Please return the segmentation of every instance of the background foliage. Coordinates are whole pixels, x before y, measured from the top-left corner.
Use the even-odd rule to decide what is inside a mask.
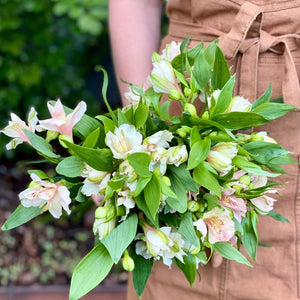
[[[40,118],[49,117],[46,113],[46,100],[61,97],[64,104],[74,108],[81,98],[86,101],[90,112],[100,112],[102,105],[100,94],[101,79],[100,74],[96,74],[94,70],[96,65],[100,64],[111,70],[110,55],[107,28],[107,10],[108,0],[0,0],[0,95],[0,129],[7,124],[11,110],[24,119],[31,105],[38,109]],[[10,157],[12,154],[5,151],[4,146],[7,140],[4,136],[0,134],[0,156]],[[111,99],[115,100],[115,106],[120,102],[115,86],[111,91]],[[109,81],[113,83],[113,78]]]

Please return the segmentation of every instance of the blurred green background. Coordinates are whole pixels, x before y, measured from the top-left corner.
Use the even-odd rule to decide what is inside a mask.
[[[10,112],[14,112],[25,120],[29,108],[33,106],[37,109],[40,118],[48,118],[46,101],[60,97],[64,104],[73,108],[82,98],[88,103],[88,113],[95,115],[100,113],[104,106],[101,96],[102,74],[95,72],[95,65],[103,65],[110,75],[109,98],[113,106],[118,106],[120,101],[113,74],[110,53],[107,23],[108,11],[107,12],[108,0],[0,0],[0,128],[4,127],[8,121]],[[12,158],[16,151],[6,151],[4,146],[8,140],[2,133],[0,137],[0,157]],[[22,147],[22,151],[30,151],[24,147]]]

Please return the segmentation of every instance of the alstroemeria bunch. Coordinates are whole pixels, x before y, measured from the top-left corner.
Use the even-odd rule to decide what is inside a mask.
[[[65,217],[75,211],[82,202],[95,203],[95,218],[93,229],[96,239],[95,247],[76,267],[71,281],[70,300],[78,299],[96,286],[106,277],[113,265],[122,260],[124,269],[133,272],[133,280],[138,296],[142,295],[154,261],[161,261],[170,268],[175,264],[182,269],[189,282],[193,285],[199,265],[210,263],[207,254],[216,252],[226,258],[250,265],[249,261],[239,252],[242,246],[254,261],[259,242],[256,225],[259,216],[267,215],[285,223],[285,218],[273,209],[279,188],[274,179],[285,171],[280,164],[296,163],[289,152],[264,132],[244,133],[243,130],[266,124],[271,120],[282,116],[296,107],[287,104],[270,102],[271,94],[270,88],[258,99],[252,103],[241,96],[233,96],[235,77],[231,75],[221,50],[215,41],[206,48],[201,44],[187,51],[187,39],[182,44],[170,43],[161,55],[154,53],[152,58],[153,70],[147,80],[148,89],[131,84],[126,95],[131,104],[113,112],[106,99],[106,82],[103,87],[103,97],[109,112],[93,118],[85,114],[86,105],[82,100],[74,110],[63,106],[60,100],[47,103],[51,118],[39,121],[34,108],[29,112],[28,125],[12,113],[12,120],[1,132],[13,138],[6,148],[10,149],[24,141],[37,150],[40,155],[56,166],[57,177],[49,178],[46,171],[30,170],[32,181],[27,189],[20,193],[20,205],[3,226],[2,230],[11,229],[47,211],[56,218]],[[173,102],[180,108],[175,115],[171,114]]]

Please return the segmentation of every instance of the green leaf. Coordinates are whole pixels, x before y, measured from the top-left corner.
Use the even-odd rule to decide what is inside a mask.
[[[212,70],[211,66],[207,60],[206,59],[204,53],[204,51],[201,51],[198,55],[196,59],[195,58],[193,73],[193,78],[196,86],[204,93],[206,92],[206,87],[209,80],[211,76]]]
[[[145,200],[146,203],[150,213],[154,219],[157,214],[158,210],[161,199],[161,184],[160,180],[157,175],[153,173],[151,180],[149,181],[144,190],[144,194]]]
[[[148,118],[149,114],[149,109],[147,105],[142,102],[144,101],[140,101],[136,109],[134,114],[135,124],[136,128],[140,128],[140,127],[144,126]]]
[[[147,205],[145,201],[144,195],[143,194],[139,194],[139,196],[135,197],[136,205],[137,203],[138,208],[144,212],[147,217],[152,223],[155,227],[159,228],[158,217],[158,215],[157,214],[155,218],[153,218]]]
[[[223,209],[223,208],[220,203],[218,198],[215,196],[211,194],[207,193],[205,193],[203,197],[203,199],[207,201],[207,210],[209,211],[216,207],[218,207],[222,209]]]
[[[220,48],[220,47],[217,46],[216,50],[215,59],[212,77],[212,86],[214,90],[219,89],[221,90],[229,79],[230,79],[230,72],[225,58]]]
[[[274,210],[273,210],[271,211],[270,211],[267,215],[271,217],[277,221],[279,221],[283,223],[290,223],[288,219],[280,214]]]
[[[214,114],[213,121],[218,123],[225,127],[226,128],[232,130],[237,130],[247,128],[249,127],[260,126],[267,123],[268,121],[262,116],[256,113],[248,112],[228,112],[230,113],[218,114]]]
[[[205,138],[200,140],[193,144],[193,145],[189,154],[188,162],[188,166],[187,169],[189,170],[193,169],[199,165],[200,163],[206,159],[208,154],[210,150],[211,142],[210,138],[206,137]]]
[[[275,173],[271,173],[263,170],[259,168],[253,168],[247,167],[243,167],[244,170],[251,174],[260,175],[260,176],[275,177],[279,176],[280,174]]]
[[[272,93],[272,88],[270,83],[266,91],[265,92],[260,98],[253,102],[252,106],[252,110],[259,106],[260,105],[264,103],[268,103],[270,101]]]
[[[86,163],[93,168],[100,171],[106,171],[110,172],[113,171],[112,152],[108,149],[96,149],[88,148],[77,145],[74,144],[67,141],[64,141],[68,147],[72,152],[75,156],[77,156]]]
[[[213,249],[218,253],[225,258],[232,260],[234,260],[240,263],[245,264],[251,267],[252,267],[248,260],[235,248],[229,243],[227,242],[218,242],[214,244],[213,245]]]
[[[121,109],[117,109],[117,113],[118,117],[117,118],[118,122],[118,126],[121,126],[123,124],[128,124],[132,125],[129,121],[125,115],[122,111]]]
[[[90,133],[84,141],[82,145],[84,147],[91,148],[95,148],[95,146],[100,146],[98,147],[102,148],[106,147],[105,142],[105,137],[104,128],[99,122],[99,127]]]
[[[133,214],[128,217],[121,223],[100,242],[105,246],[114,262],[117,264],[121,257],[123,253],[133,240],[137,232],[138,218],[136,214]]]
[[[5,231],[15,228],[29,221],[42,213],[42,212],[41,208],[37,207],[24,207],[23,205],[19,205],[9,218],[6,221],[3,225],[1,229]]]
[[[211,111],[211,116],[212,116],[223,113],[228,107],[232,99],[233,90],[235,81],[235,75],[234,75],[230,77],[230,78],[223,87],[221,91],[219,97],[218,95],[218,100],[212,112]]]
[[[192,244],[197,247],[200,247],[200,245],[198,237],[197,237],[193,223],[193,220],[191,212],[186,212],[188,213],[185,213],[182,220],[181,220],[178,232],[182,235]]]
[[[134,247],[131,247],[130,251],[130,255],[134,261],[135,265],[135,267],[132,273],[133,277],[133,281],[134,287],[138,296],[141,297],[145,288],[147,281],[152,269],[153,263],[153,259],[146,259],[140,255],[136,255]]]
[[[180,260],[176,259],[175,260],[176,265],[182,270],[185,276],[189,282],[191,287],[192,287],[196,277],[197,271],[196,263],[196,259],[195,256],[189,253],[185,256],[183,256],[184,263],[183,264]]]
[[[152,173],[150,177],[143,177],[139,178],[137,184],[136,188],[134,192],[134,196],[136,197],[143,191],[145,187],[151,179],[152,175]]]
[[[255,108],[253,109],[252,107],[251,113],[255,113],[260,115],[264,118],[269,121],[283,116],[292,110],[297,108],[295,106],[283,103],[274,103],[271,102],[267,103],[263,103]]]
[[[49,177],[47,174],[40,170],[28,170],[27,172],[29,175],[34,174],[35,174],[41,179],[48,179]]]
[[[45,140],[41,137],[37,135],[29,130],[25,129],[23,129],[23,130],[25,134],[28,138],[33,148],[39,152],[47,157],[52,158],[59,158],[60,156],[53,153],[51,145]]]
[[[168,197],[175,198],[176,200],[177,196],[167,184],[160,178],[161,180],[162,194]]]
[[[151,161],[149,154],[140,152],[136,152],[136,153],[129,154],[127,157],[127,159],[130,165],[135,169],[136,173],[142,177],[147,177],[151,176],[151,172],[149,170],[149,165]]]
[[[123,187],[125,183],[125,178],[127,177],[123,177],[121,178],[113,178],[108,182],[108,186],[109,186],[115,191],[119,190]]]
[[[72,178],[74,178],[80,175],[81,174],[84,167],[84,162],[79,158],[75,156],[71,156],[62,160],[56,167],[56,171],[58,174]]]
[[[204,163],[203,161],[202,163],[194,169],[193,175],[194,179],[199,185],[204,187],[219,197],[221,197],[221,187],[218,181],[211,172],[209,172]]]
[[[113,261],[107,250],[103,244],[100,243],[90,251],[80,262],[76,267],[73,273],[71,281],[69,300],[77,300],[79,299],[90,291],[106,278],[113,265]]]
[[[245,249],[249,255],[253,260],[256,260],[256,256],[258,243],[258,239],[256,233],[253,228],[251,219],[251,215],[249,211],[248,211],[246,215],[242,220],[243,233],[241,236],[242,242],[245,248]]]
[[[191,191],[198,192],[198,187],[194,180],[193,179],[190,173],[187,169],[186,164],[182,164],[178,167],[177,167],[173,165],[169,165],[168,168],[168,172],[172,173],[172,175],[178,178],[186,188],[187,191]]]
[[[114,133],[116,127],[116,123],[112,120],[105,116],[101,115],[97,116],[96,115],[96,119],[100,120],[103,123],[104,127],[105,133],[108,133],[109,131],[113,133]]]

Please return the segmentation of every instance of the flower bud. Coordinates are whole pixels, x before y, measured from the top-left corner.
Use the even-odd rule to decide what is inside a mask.
[[[252,106],[250,102],[246,99],[240,96],[235,96],[237,97],[233,97],[228,107],[225,112],[231,112],[235,111],[242,112],[248,112],[250,111]]]
[[[135,266],[133,259],[130,257],[127,250],[125,250],[123,255],[123,259],[122,264],[124,270],[129,271],[133,271],[133,270]]]
[[[62,147],[67,148],[68,148],[68,147],[65,142],[66,141],[72,143],[73,143],[73,141],[72,137],[71,137],[67,135],[63,134],[64,135],[59,135],[58,139]]]
[[[251,182],[251,177],[248,175],[244,175],[240,177],[239,180],[240,183],[248,186]]]
[[[124,216],[126,214],[126,210],[124,206],[122,205],[123,206],[118,206],[116,209],[116,215],[119,216]]]
[[[225,133],[220,131],[221,132],[214,131],[209,134],[209,138],[213,141],[220,142],[228,142],[232,141],[232,139],[229,135]]]
[[[190,103],[186,103],[184,106],[184,111],[188,111],[191,115],[191,116],[196,117],[198,116],[197,113],[196,107],[192,104]]]
[[[197,201],[191,200],[192,201],[188,201],[187,206],[187,207],[189,211],[194,212],[198,211],[200,209],[200,205]]]
[[[210,118],[209,113],[210,112],[206,111],[202,114],[201,118],[205,120],[209,120]]]
[[[236,194],[240,194],[240,193],[243,188],[241,185],[236,184],[234,185],[233,186],[234,190],[235,188]]]
[[[191,128],[187,126],[183,126],[179,128],[176,130],[176,132],[180,137],[184,138],[186,137],[189,132],[190,134]]]
[[[173,89],[171,89],[169,93],[169,98],[174,100],[178,100],[181,98],[181,94],[177,91],[179,90]]]
[[[107,213],[108,211],[108,207],[98,207],[95,212],[95,218],[98,219],[106,218]]]
[[[159,63],[161,61],[161,57],[160,56],[157,52],[153,52],[152,57],[151,57],[153,64],[155,62]]]
[[[185,87],[184,89],[184,93],[185,97],[190,97],[192,94],[192,92],[190,88]]]
[[[264,141],[264,137],[263,136],[256,133],[252,133],[250,136],[249,142],[260,141]]]
[[[199,253],[200,251],[200,243],[198,247],[196,247],[196,246],[192,244],[189,249],[189,252],[193,255],[195,255]]]

